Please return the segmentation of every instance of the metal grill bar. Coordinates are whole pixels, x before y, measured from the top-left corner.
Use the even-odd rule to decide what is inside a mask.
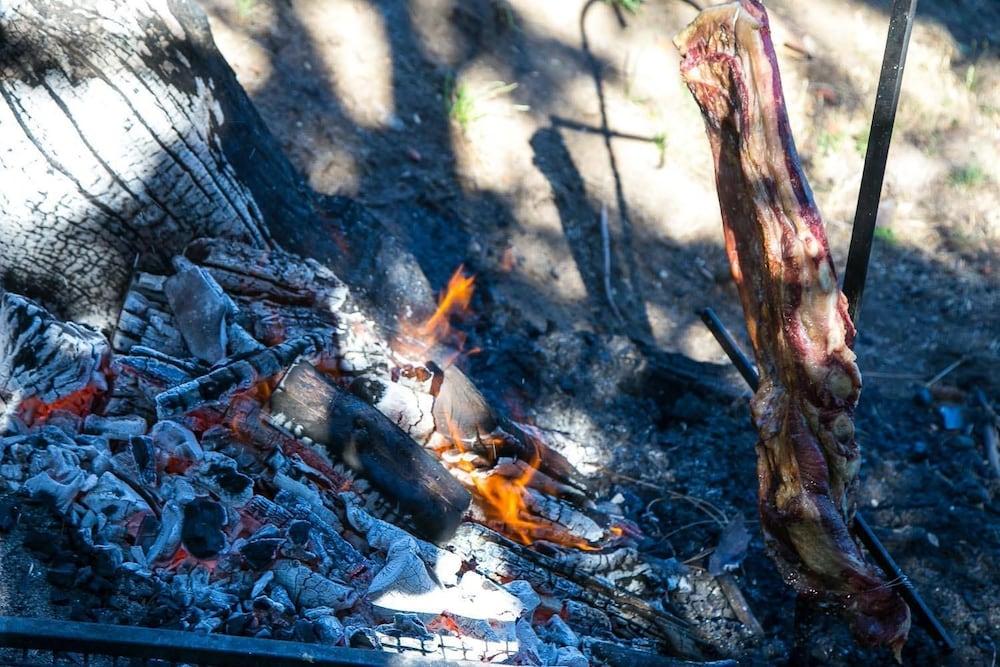
[[[252,664],[274,667],[375,667],[407,665],[418,667],[442,667],[447,665],[480,663],[434,660],[378,651],[326,646],[294,642],[219,635],[206,635],[183,631],[67,621],[10,617],[0,617],[0,647],[21,649],[26,660],[28,650],[37,650],[111,656],[117,662],[117,656],[167,662],[230,667],[245,667]]]
[[[846,269],[844,276],[843,290],[848,300],[850,316],[856,324],[866,280],[888,154],[900,92],[907,50],[915,15],[917,0],[894,0],[891,10],[889,28],[877,92]]]

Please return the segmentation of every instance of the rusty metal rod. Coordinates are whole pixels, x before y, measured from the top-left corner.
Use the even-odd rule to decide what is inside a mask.
[[[914,612],[921,624],[935,639],[941,643],[947,652],[952,652],[956,647],[954,639],[944,627],[919,593],[909,578],[891,556],[860,512],[856,512],[852,526],[852,533],[858,538],[875,561],[890,577],[893,582],[898,582],[901,595]],[[743,351],[712,308],[705,308],[700,313],[702,319],[726,353],[730,360],[750,386],[755,392],[759,383],[759,373],[748,356]]]

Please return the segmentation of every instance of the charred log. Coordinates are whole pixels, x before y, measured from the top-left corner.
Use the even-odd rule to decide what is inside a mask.
[[[271,419],[299,437],[308,438],[324,447],[334,456],[371,481],[383,495],[397,502],[404,512],[411,515],[423,534],[436,541],[446,540],[453,534],[469,505],[471,497],[428,451],[422,448],[378,411],[326,379],[311,366],[304,362],[295,365],[285,374],[270,400]]]

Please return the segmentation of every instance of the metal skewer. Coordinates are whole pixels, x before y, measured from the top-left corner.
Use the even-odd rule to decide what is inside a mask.
[[[907,50],[918,0],[894,0],[891,10],[889,28],[875,103],[846,269],[844,275],[843,291],[848,299],[850,317],[856,324],[864,290],[886,166],[900,92]]]
[[[852,526],[852,532],[861,542],[880,568],[884,570],[891,580],[898,583],[901,595],[915,613],[918,620],[933,637],[942,644],[947,652],[953,652],[956,646],[954,640],[918,592],[910,579],[891,556],[860,512],[856,512]],[[712,308],[705,308],[700,313],[701,318],[749,386],[756,392],[759,383],[759,374],[754,364],[738,344]]]

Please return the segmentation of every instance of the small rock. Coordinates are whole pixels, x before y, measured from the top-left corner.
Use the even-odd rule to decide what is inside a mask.
[[[354,648],[381,650],[381,645],[373,629],[368,627],[352,626],[348,626],[345,630],[345,634],[348,646]]]
[[[745,526],[742,516],[738,516],[724,527],[719,542],[709,561],[709,573],[716,577],[737,568],[745,557],[750,540],[750,535]]]
[[[930,407],[933,403],[933,396],[929,388],[925,387],[922,387],[914,394],[913,399],[914,403],[922,407]]]
[[[0,499],[0,532],[8,532],[16,526],[20,515],[20,508],[16,498],[11,494]]]
[[[938,407],[938,413],[941,419],[942,426],[945,430],[952,431],[960,430],[964,426],[965,422],[963,412],[960,406],[946,404]]]

